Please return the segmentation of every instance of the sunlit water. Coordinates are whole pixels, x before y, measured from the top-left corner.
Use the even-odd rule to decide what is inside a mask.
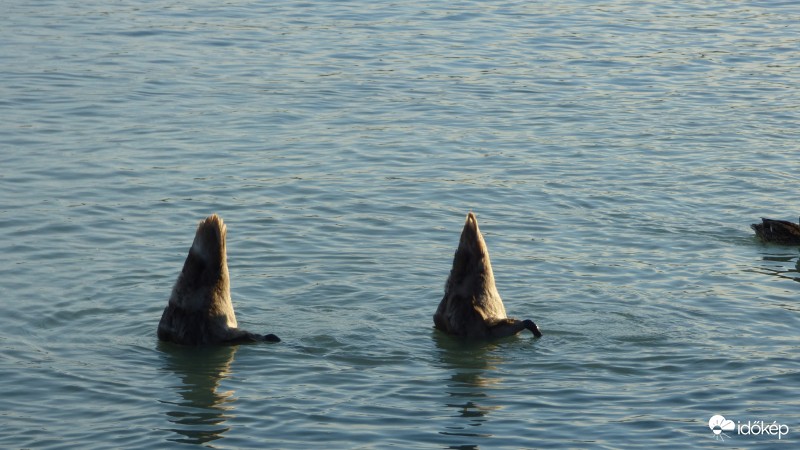
[[[0,5],[0,306],[0,448],[160,448],[201,445],[218,448],[525,448],[745,448],[753,445],[795,447],[800,439],[800,304],[799,249],[755,242],[748,225],[763,216],[796,220],[800,213],[800,23],[794,2],[301,2],[9,1]],[[240,326],[281,336],[280,344],[194,349],[157,343],[155,328],[200,219],[216,211],[226,220],[233,296]],[[526,334],[492,343],[466,343],[438,334],[431,325],[467,211],[475,211],[489,246],[500,293],[511,316],[534,319],[545,334],[540,340]],[[728,430],[720,443],[707,424],[715,413],[737,422],[761,420],[789,426],[789,435],[744,435]]]

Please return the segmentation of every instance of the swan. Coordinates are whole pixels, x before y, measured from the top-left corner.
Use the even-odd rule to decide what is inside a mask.
[[[445,293],[434,316],[435,328],[452,335],[474,338],[498,338],[514,335],[527,328],[538,338],[543,335],[533,320],[519,320],[507,317],[504,305],[496,287],[487,246],[480,232],[475,214],[469,211],[461,236],[459,244],[453,260],[453,265],[445,286]]]
[[[239,329],[230,296],[230,282],[226,252],[226,226],[221,218],[216,213],[199,222],[195,237],[181,272],[177,279],[158,325],[157,335],[160,340],[187,345],[258,342],[258,341],[279,342],[279,338],[273,334],[262,335]]]

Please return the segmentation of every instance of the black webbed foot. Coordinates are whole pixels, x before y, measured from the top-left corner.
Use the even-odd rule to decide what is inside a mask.
[[[267,342],[275,342],[273,343],[281,342],[281,339],[277,336],[273,334],[268,334],[263,336],[263,340]]]
[[[528,319],[523,321],[524,324],[526,329],[530,330],[536,338],[542,337],[542,334],[538,327],[532,320]]]

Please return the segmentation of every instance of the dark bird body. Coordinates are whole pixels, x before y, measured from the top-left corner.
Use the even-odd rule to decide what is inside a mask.
[[[751,227],[755,232],[756,236],[762,241],[766,243],[771,243],[785,245],[800,245],[800,225],[789,221],[762,218],[762,223],[752,224]]]

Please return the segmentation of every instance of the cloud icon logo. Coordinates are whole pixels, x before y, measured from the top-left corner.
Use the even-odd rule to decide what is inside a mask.
[[[712,431],[717,439],[722,439],[722,436],[727,436],[722,431],[732,431],[735,429],[735,425],[733,421],[725,419],[723,415],[715,415],[710,418],[708,423],[709,427]]]

